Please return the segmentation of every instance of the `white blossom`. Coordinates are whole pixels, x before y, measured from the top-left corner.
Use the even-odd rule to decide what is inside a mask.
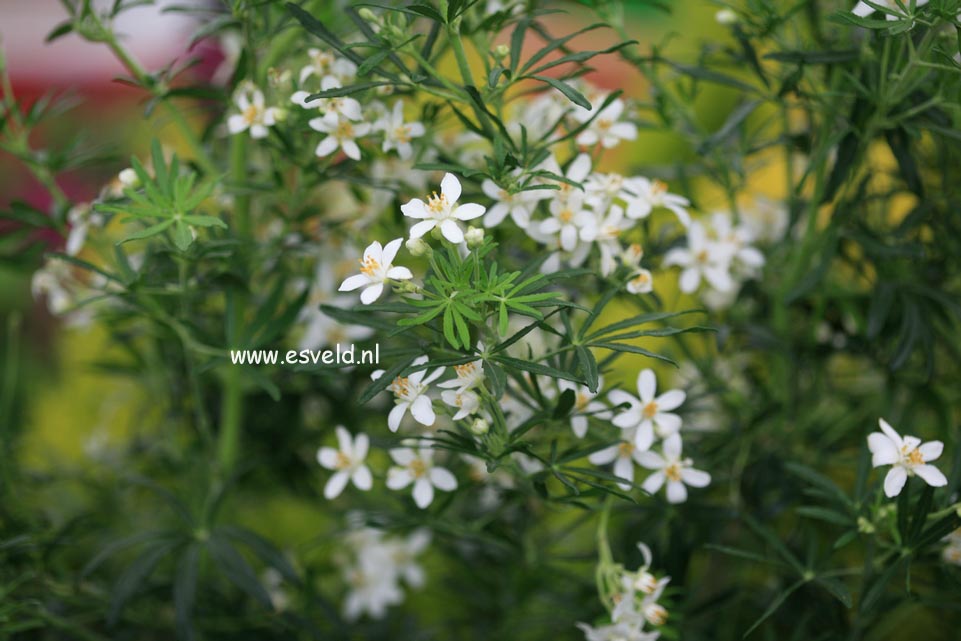
[[[486,210],[483,206],[474,203],[458,204],[462,189],[460,182],[453,174],[446,173],[441,182],[441,195],[435,193],[425,202],[416,198],[401,206],[404,216],[421,220],[410,229],[410,238],[419,238],[437,227],[448,241],[455,244],[464,243],[464,234],[457,221],[468,221],[482,216]]]
[[[901,9],[896,0],[873,0],[874,4],[881,6],[893,12],[891,13],[885,13],[885,17],[889,20],[897,20],[901,15]],[[853,14],[859,17],[865,17],[875,12],[875,8],[863,0],[858,2],[852,10]],[[920,7],[927,4],[929,0],[914,0],[915,6]],[[905,7],[910,7],[912,0],[902,0]]]
[[[228,131],[235,135],[249,129],[251,137],[256,139],[265,138],[268,134],[268,128],[274,125],[280,119],[281,111],[275,107],[266,107],[263,93],[257,88],[252,85],[243,85],[238,91],[234,99],[235,105],[239,113],[229,116],[227,122]]]
[[[417,422],[428,427],[432,426],[436,419],[431,400],[427,394],[430,384],[442,375],[445,368],[440,367],[428,375],[426,368],[414,372],[406,377],[398,376],[386,388],[395,395],[395,406],[388,415],[388,427],[392,432],[396,432],[408,410]],[[411,363],[416,366],[428,363],[428,356],[420,356]],[[377,370],[370,375],[374,381],[384,374],[384,370]]]
[[[326,116],[332,117],[336,115],[354,121],[362,120],[362,109],[360,103],[355,99],[348,96],[309,99],[310,92],[301,90],[294,93],[291,97],[291,101],[306,109],[316,109]],[[321,86],[321,92],[341,88],[340,82],[331,76],[323,79]]]
[[[692,293],[698,289],[703,278],[715,289],[722,292],[729,292],[734,289],[735,285],[730,273],[731,252],[722,244],[710,239],[704,226],[697,221],[692,221],[688,229],[687,238],[687,247],[670,249],[664,257],[664,266],[679,266],[682,270],[679,283],[681,291],[685,293]]]
[[[668,192],[668,186],[665,182],[658,180],[652,180],[642,177],[625,178],[624,197],[627,203],[626,214],[630,219],[644,219],[656,208],[663,207],[673,212],[680,222],[686,227],[691,223],[690,215],[687,210],[691,203],[686,198]]]
[[[405,122],[403,112],[404,106],[402,101],[397,101],[392,110],[374,124],[374,128],[383,131],[384,135],[382,149],[385,153],[395,148],[399,156],[405,160],[410,159],[414,153],[410,140],[424,135],[426,130],[422,122]]]
[[[335,471],[326,484],[324,490],[324,496],[328,499],[336,498],[343,491],[349,480],[358,490],[367,491],[372,488],[372,476],[370,470],[364,463],[369,449],[369,439],[366,434],[358,434],[353,440],[350,434],[343,426],[337,426],[336,433],[339,448],[322,447],[318,450],[317,459],[321,466],[327,469]]]
[[[637,126],[632,123],[619,121],[624,112],[625,102],[620,99],[615,99],[602,109],[600,104],[588,109],[579,106],[574,113],[575,120],[582,124],[590,121],[586,128],[577,136],[576,141],[579,145],[592,146],[599,143],[605,149],[613,148],[623,140],[634,140],[637,136]]]
[[[442,491],[451,492],[457,488],[457,481],[453,474],[444,467],[436,466],[433,461],[433,450],[425,447],[417,448],[402,447],[390,450],[390,456],[397,465],[388,469],[387,488],[394,490],[400,490],[413,484],[412,495],[417,506],[422,509],[428,507],[433,500],[435,488]]]
[[[670,503],[683,503],[687,497],[687,486],[699,488],[705,487],[710,484],[711,478],[710,474],[692,467],[693,463],[689,458],[682,459],[682,442],[680,434],[674,433],[663,440],[663,456],[652,451],[642,452],[639,456],[639,462],[642,466],[656,471],[647,478],[642,484],[642,488],[651,495],[655,494],[666,483],[666,490],[667,498]]]
[[[610,401],[617,404],[629,403],[629,408],[614,417],[613,424],[623,429],[637,428],[635,443],[639,450],[647,450],[652,442],[654,434],[661,438],[674,434],[681,428],[682,419],[671,411],[684,403],[686,396],[684,391],[676,389],[657,395],[656,390],[657,385],[655,373],[650,369],[644,369],[638,375],[637,382],[638,398],[619,390],[612,391],[609,396]]]
[[[528,189],[512,193],[496,184],[491,179],[485,179],[480,187],[486,196],[495,201],[494,205],[488,209],[483,221],[484,227],[494,227],[498,225],[509,215],[515,224],[522,229],[526,229],[529,224],[534,211],[539,201],[552,197],[552,190],[540,189]],[[521,169],[516,169],[511,175],[518,178],[521,174]]]
[[[934,487],[941,487],[947,485],[947,479],[939,469],[928,463],[939,458],[943,451],[943,444],[940,440],[923,443],[919,438],[907,435],[902,437],[881,417],[878,422],[882,432],[872,432],[868,437],[868,445],[872,455],[872,467],[892,465],[884,480],[884,491],[887,497],[895,497],[901,492],[909,476],[918,476],[928,484]]]
[[[352,291],[363,287],[360,298],[364,305],[370,304],[377,300],[383,292],[385,283],[389,280],[408,280],[414,277],[407,267],[393,266],[392,262],[396,256],[403,239],[399,238],[389,242],[383,248],[377,240],[366,248],[361,263],[360,273],[349,277],[340,285],[339,291]]]
[[[319,132],[328,134],[318,145],[315,150],[315,154],[319,157],[324,157],[331,154],[339,148],[343,151],[345,155],[354,160],[361,160],[361,151],[355,139],[367,135],[370,131],[371,127],[369,123],[361,122],[356,122],[336,113],[330,112],[321,117],[313,118],[307,123],[311,128]]]
[[[584,438],[588,428],[588,417],[593,416],[598,419],[605,420],[610,419],[610,412],[607,406],[597,399],[603,386],[603,377],[598,377],[598,392],[593,392],[585,385],[579,385],[573,382],[564,380],[558,380],[558,386],[562,392],[569,390],[573,391],[575,395],[575,400],[570,419],[571,428],[577,438]]]

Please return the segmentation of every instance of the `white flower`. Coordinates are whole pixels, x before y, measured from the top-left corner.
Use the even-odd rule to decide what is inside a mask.
[[[378,299],[383,292],[385,282],[389,280],[407,280],[414,277],[407,267],[395,267],[392,263],[404,239],[399,238],[389,242],[383,248],[377,240],[365,249],[364,256],[361,260],[361,273],[348,277],[340,286],[338,291],[351,291],[364,287],[360,297],[362,303],[366,305],[372,303]]]
[[[664,266],[678,265],[682,268],[679,284],[681,291],[685,293],[692,293],[697,290],[703,278],[715,289],[721,292],[729,292],[736,286],[729,272],[731,254],[722,244],[710,240],[704,227],[696,220],[689,225],[686,248],[675,248],[667,252],[664,259]]]
[[[343,426],[339,426],[335,429],[338,442],[338,449],[327,447],[322,447],[318,450],[317,459],[320,465],[335,472],[327,482],[324,489],[324,496],[328,499],[336,498],[343,491],[349,480],[358,490],[367,491],[372,488],[372,476],[370,470],[364,463],[369,447],[369,440],[366,434],[360,433],[353,439],[348,431]]]
[[[400,157],[405,160],[411,158],[413,154],[411,139],[425,135],[426,130],[422,122],[405,122],[403,112],[404,105],[402,101],[397,101],[394,105],[393,110],[375,123],[374,128],[384,132],[383,151],[387,152],[392,149],[396,149]]]
[[[489,179],[485,179],[482,183],[481,188],[485,195],[497,203],[489,208],[482,223],[487,227],[494,227],[500,224],[509,214],[514,223],[522,229],[526,229],[530,222],[531,217],[539,201],[552,197],[552,190],[540,189],[533,189],[523,190],[513,194],[499,186]],[[522,172],[517,168],[512,175],[517,176]]]
[[[603,377],[598,377],[598,393],[591,392],[586,385],[579,385],[573,382],[564,380],[558,380],[558,386],[562,392],[572,390],[575,394],[575,401],[572,411],[570,422],[572,430],[577,438],[584,438],[588,428],[588,416],[593,416],[604,421],[610,417],[610,412],[605,404],[595,400],[603,387]]]
[[[614,462],[613,473],[619,478],[624,479],[627,483],[620,483],[619,487],[624,490],[630,489],[634,479],[634,462],[640,463],[640,457],[641,451],[634,445],[634,435],[631,430],[626,430],[624,439],[619,443],[600,450],[589,455],[588,460],[594,465],[602,466]]]
[[[581,192],[572,192],[565,198],[557,198],[551,201],[549,208],[551,217],[541,222],[538,228],[540,233],[546,236],[557,236],[556,246],[566,251],[572,251],[576,248],[582,227],[596,227],[596,220],[592,212],[585,208],[585,195]],[[597,230],[589,230],[588,235],[592,236]]]
[[[308,124],[314,130],[328,134],[318,145],[315,150],[315,154],[319,157],[324,157],[332,153],[339,147],[349,158],[360,161],[361,155],[360,149],[356,142],[356,138],[361,137],[369,133],[371,127],[369,123],[360,122],[356,123],[336,113],[330,112],[324,116],[311,119]]]
[[[682,424],[681,418],[670,411],[678,408],[684,401],[687,395],[681,390],[670,390],[658,396],[656,394],[656,377],[652,369],[644,369],[638,374],[637,382],[638,398],[619,390],[612,391],[608,399],[619,405],[626,402],[631,407],[614,417],[613,424],[623,429],[637,428],[635,443],[639,450],[647,450],[652,442],[655,431],[658,437],[663,438],[678,432]]]
[[[388,415],[388,426],[392,432],[396,432],[408,409],[415,420],[422,425],[429,427],[433,425],[436,418],[431,399],[427,395],[429,384],[441,376],[445,368],[441,367],[427,376],[426,368],[415,372],[406,377],[397,376],[386,389],[394,393],[396,405]],[[428,356],[421,356],[413,361],[412,365],[422,365],[428,362]],[[377,370],[371,374],[372,379],[377,380],[385,371]]]
[[[685,501],[687,497],[686,485],[699,488],[708,486],[712,478],[709,473],[693,468],[691,459],[681,459],[682,449],[682,441],[679,434],[675,433],[663,440],[663,456],[651,451],[640,453],[639,462],[643,467],[657,471],[649,476],[642,484],[642,488],[650,494],[655,494],[666,482],[667,488],[666,492],[668,501],[672,503],[680,503]]]
[[[872,455],[872,466],[893,465],[884,480],[884,491],[887,497],[894,497],[900,494],[909,476],[919,476],[931,487],[941,487],[947,484],[947,479],[939,469],[927,463],[941,457],[944,444],[940,441],[921,442],[917,437],[907,435],[902,438],[882,417],[878,422],[882,432],[872,432],[868,437],[868,445]]]
[[[301,90],[294,93],[291,97],[291,101],[306,109],[317,109],[327,116],[337,115],[353,121],[359,121],[362,117],[362,109],[360,104],[356,99],[346,96],[327,98],[316,98],[309,101],[310,92]],[[341,88],[341,83],[332,77],[327,77],[322,81],[321,90],[326,91]]]
[[[447,492],[454,491],[457,487],[457,481],[453,474],[445,468],[433,465],[433,450],[426,448],[413,449],[405,447],[391,450],[389,454],[397,465],[388,470],[387,487],[393,490],[403,489],[413,483],[412,495],[417,506],[422,509],[428,507],[434,498],[434,488]]]
[[[237,134],[249,129],[251,137],[258,139],[266,137],[268,133],[268,127],[273,126],[279,118],[280,110],[274,107],[265,107],[265,101],[263,93],[253,85],[246,85],[239,90],[235,98],[235,105],[240,113],[229,116],[227,123],[228,129],[231,134]]]
[[[717,240],[729,254],[732,260],[740,266],[742,271],[748,275],[755,275],[765,263],[765,259],[761,251],[751,245],[754,240],[753,233],[750,228],[745,225],[734,226],[730,212],[714,212],[711,217],[712,231]]]
[[[409,586],[413,588],[420,588],[426,583],[426,577],[422,567],[417,561],[417,556],[426,550],[431,541],[431,534],[429,530],[422,528],[413,532],[406,538],[402,540],[390,540],[386,542],[391,554],[397,575]]]
[[[65,253],[71,256],[76,256],[82,249],[84,245],[88,231],[91,226],[100,227],[103,225],[103,217],[92,209],[88,204],[80,204],[71,208],[68,213],[68,221],[70,224],[70,230],[66,242]]]
[[[718,11],[715,15],[715,19],[718,24],[728,26],[734,24],[738,21],[738,14],[729,8],[725,8]]]
[[[344,572],[345,581],[350,588],[343,605],[343,612],[346,619],[350,621],[356,620],[365,613],[376,619],[384,618],[388,606],[400,604],[403,600],[403,593],[395,578],[395,572],[389,564],[389,556],[385,554],[370,555],[370,551],[358,552],[382,562],[376,565],[370,561],[346,568]]]
[[[897,20],[901,14],[901,10],[896,0],[873,0],[874,4],[879,5],[895,13],[885,13],[887,20]],[[859,17],[865,17],[875,12],[875,8],[863,1],[859,1],[852,11],[853,14]],[[929,0],[915,0],[915,6],[920,7],[927,4]],[[912,0],[903,0],[904,6],[910,7]]]
[[[441,399],[448,405],[459,409],[451,418],[454,420],[461,420],[477,412],[480,407],[480,398],[477,393],[467,390],[458,391],[454,390],[446,390],[441,393]]]
[[[621,233],[632,226],[632,222],[624,218],[624,209],[617,205],[612,205],[608,209],[606,214],[597,214],[592,222],[581,226],[580,235],[582,241],[596,243],[600,251],[600,271],[602,276],[609,276],[616,268],[616,257],[621,254],[621,246],[619,240]]]
[[[73,277],[70,265],[62,260],[52,258],[47,260],[45,264],[33,274],[31,281],[31,292],[35,300],[45,298],[48,310],[54,315],[64,314],[74,303],[74,296],[69,287],[73,281]]]
[[[139,184],[139,177],[134,169],[127,167],[120,171],[118,175],[118,179],[123,188],[136,188]]]
[[[625,178],[624,198],[627,203],[626,215],[631,219],[642,219],[648,217],[654,208],[663,207],[669,209],[685,227],[689,225],[691,220],[686,208],[691,204],[686,198],[667,192],[668,186],[665,182],[658,180],[652,180],[642,177]]]
[[[579,145],[593,146],[599,142],[603,148],[608,149],[614,147],[623,140],[634,140],[637,136],[637,127],[633,123],[619,122],[624,110],[624,100],[616,99],[598,112],[600,105],[594,106],[589,110],[579,106],[574,113],[574,118],[580,123],[585,123],[593,118],[589,125],[577,136],[576,141]]]
[[[582,623],[578,623],[577,627],[581,629],[585,634],[586,641],[656,641],[660,635],[658,632],[645,632],[638,624],[620,623],[595,628],[589,625]]]
[[[460,205],[456,204],[462,192],[460,181],[452,174],[446,173],[441,182],[441,195],[434,194],[425,202],[416,198],[401,206],[404,215],[422,221],[413,225],[410,231],[410,238],[420,238],[437,226],[445,238],[452,243],[459,244],[464,241],[464,234],[457,221],[468,221],[482,216],[486,211],[484,207],[478,204],[470,203]]]
[[[636,294],[643,294],[653,292],[653,276],[651,272],[644,268],[640,267],[640,262],[643,256],[643,250],[639,244],[635,243],[623,250],[620,256],[621,262],[626,266],[632,269],[631,277],[626,284],[626,288],[629,293]]]
[[[307,51],[310,58],[310,64],[302,68],[299,75],[299,81],[301,85],[312,76],[320,77],[322,82],[329,77],[340,82],[345,83],[352,81],[356,75],[357,65],[348,59],[336,57],[332,52],[312,48]]]
[[[483,382],[485,378],[482,359],[466,363],[453,366],[457,377],[453,379],[439,383],[437,387],[451,389],[461,392],[477,386]],[[478,343],[478,348],[481,352],[484,348],[482,343]]]

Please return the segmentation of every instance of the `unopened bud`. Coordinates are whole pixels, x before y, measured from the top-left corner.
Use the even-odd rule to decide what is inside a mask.
[[[504,44],[499,44],[492,52],[496,60],[497,59],[501,59],[507,56],[510,52],[510,48]]]
[[[719,24],[727,26],[732,25],[738,22],[739,18],[736,12],[729,8],[725,8],[716,13],[715,18]]]
[[[489,425],[487,421],[481,418],[476,418],[472,423],[470,427],[470,431],[477,436],[481,436],[485,434],[489,431]]]
[[[136,188],[139,184],[139,178],[134,169],[128,167],[119,172],[118,178],[123,187],[130,188]]]
[[[377,16],[369,7],[363,7],[358,10],[358,14],[364,21],[373,23],[377,21]]]
[[[864,517],[859,517],[857,523],[859,532],[866,534],[871,534],[875,532],[875,528],[873,524]]]
[[[413,256],[418,257],[426,255],[431,251],[429,244],[420,237],[408,239],[405,243],[405,245],[408,250]]]
[[[470,226],[465,234],[465,239],[468,247],[472,249],[478,247],[483,243],[485,234],[484,229]]]
[[[654,603],[644,607],[643,614],[644,618],[651,624],[655,626],[660,626],[665,624],[668,618],[668,612],[663,606]]]

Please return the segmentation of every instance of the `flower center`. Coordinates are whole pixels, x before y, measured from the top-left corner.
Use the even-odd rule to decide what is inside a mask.
[[[923,457],[921,453],[917,448],[907,454],[907,458],[908,462],[912,465],[920,465],[924,464]]]
[[[644,571],[641,571],[634,582],[635,589],[649,595],[654,592],[657,586],[656,578],[648,572]]]
[[[477,365],[473,362],[463,364],[454,366],[454,368],[458,378],[464,379],[465,378],[472,378],[477,370]]]
[[[242,117],[243,115],[244,122],[250,125],[254,124],[258,120],[259,114],[259,108],[255,105],[249,105],[243,112]]]
[[[446,197],[442,194],[438,195],[435,191],[428,199],[427,206],[430,211],[435,214],[440,214],[448,208],[448,203]]]
[[[651,190],[651,194],[655,196],[660,196],[667,192],[668,186],[666,182],[659,180],[654,180],[652,184]]]
[[[656,401],[651,401],[645,405],[642,411],[644,417],[649,419],[654,417],[658,411],[658,406]]]
[[[390,384],[389,388],[394,394],[400,397],[406,397],[410,391],[409,379],[406,377],[398,377]]]
[[[584,410],[587,406],[591,400],[591,396],[583,392],[578,392],[576,396],[575,406],[577,410]]]
[[[573,212],[569,209],[564,209],[558,213],[558,218],[561,222],[566,224],[571,222],[573,218]]]
[[[644,613],[645,618],[653,625],[657,626],[662,625],[666,622],[668,615],[666,609],[658,604],[651,604],[645,608]]]
[[[632,283],[636,286],[645,286],[650,283],[650,277],[646,272],[640,273],[632,279]]]
[[[351,460],[347,455],[340,451],[338,451],[335,465],[337,469],[341,470],[349,468],[351,465]]]
[[[411,138],[408,127],[407,125],[402,125],[395,128],[394,133],[394,137],[397,141],[402,143],[406,143],[410,142]]]
[[[676,482],[681,480],[681,466],[677,463],[673,463],[664,468],[664,473],[668,480]]]
[[[341,120],[338,124],[335,134],[336,137],[342,139],[353,139],[355,136],[352,124],[346,120]]]
[[[611,120],[605,118],[603,119],[598,119],[597,126],[601,131],[605,131],[609,130],[613,123]]]
[[[369,255],[368,257],[360,260],[361,266],[360,272],[370,277],[374,276],[379,271],[381,267],[378,261]]]
[[[620,458],[627,458],[631,456],[635,448],[632,442],[622,441],[618,446],[618,450]]]
[[[427,472],[427,465],[420,459],[414,459],[409,466],[410,471],[415,478],[422,478]]]
[[[696,253],[695,257],[698,263],[707,263],[709,258],[709,254],[708,254],[707,250],[703,249]]]

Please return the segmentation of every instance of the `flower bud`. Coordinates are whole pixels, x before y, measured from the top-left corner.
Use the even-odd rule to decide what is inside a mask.
[[[431,250],[429,244],[421,238],[411,238],[406,241],[405,245],[408,250],[413,256],[418,257],[427,255]]]
[[[510,52],[509,47],[505,44],[500,44],[492,52],[495,59],[501,59],[507,56]]]
[[[139,178],[137,174],[133,169],[128,167],[119,172],[118,178],[123,187],[132,188],[136,188],[139,184]]]
[[[369,7],[363,7],[358,10],[358,14],[361,18],[367,22],[373,23],[377,22],[377,16]]]
[[[469,226],[465,234],[465,239],[468,247],[472,249],[476,248],[484,242],[485,229]]]
[[[644,607],[643,614],[644,618],[651,624],[655,626],[660,626],[667,622],[668,614],[667,610],[662,606],[656,603],[652,603]]]
[[[858,518],[857,523],[859,532],[866,534],[871,534],[875,532],[875,528],[873,524],[864,517],[863,516]]]
[[[485,434],[489,431],[489,425],[487,421],[481,418],[476,418],[472,423],[470,427],[470,431],[477,436],[481,436]]]
[[[739,19],[737,13],[730,8],[726,8],[716,12],[715,19],[719,24],[727,26],[735,24]]]

